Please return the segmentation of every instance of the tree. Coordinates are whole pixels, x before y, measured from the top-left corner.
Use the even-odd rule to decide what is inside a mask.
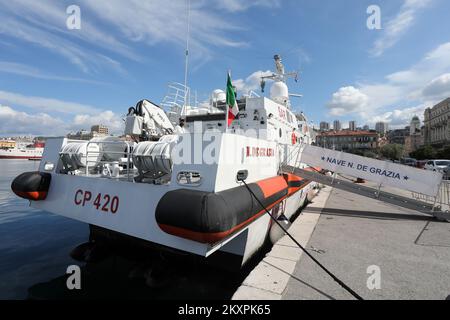
[[[370,151],[365,151],[363,155],[364,156],[366,157],[375,159],[378,158],[378,154],[374,153],[376,152]]]
[[[364,156],[364,152],[362,150],[356,149],[351,149],[347,151],[348,153],[361,156]]]
[[[432,159],[436,158],[437,155],[435,150],[430,145],[426,145],[426,146],[421,147],[415,151],[410,154],[410,156],[418,160],[425,160]]]
[[[450,146],[447,147],[441,150],[437,153],[437,158],[444,159],[450,159]]]
[[[380,151],[381,155],[385,158],[392,160],[398,160],[402,157],[404,149],[403,145],[397,144],[389,144],[384,146],[380,149]]]

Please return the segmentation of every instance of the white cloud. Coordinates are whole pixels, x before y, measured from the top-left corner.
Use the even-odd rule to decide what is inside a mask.
[[[216,0],[213,2],[217,3],[217,6],[230,12],[236,12],[248,10],[249,8],[259,6],[271,8],[275,8],[280,6],[280,0],[244,0],[246,1],[238,0]]]
[[[120,0],[110,0],[106,1],[83,1],[83,6],[88,8],[98,18],[117,30],[121,36],[134,42],[140,42],[150,46],[160,43],[170,43],[184,49],[186,39],[186,31],[187,19],[186,15],[187,7],[185,1],[173,1],[155,0],[151,1],[131,0],[125,2]],[[246,46],[245,42],[233,41],[229,32],[238,30],[237,24],[233,23],[222,15],[215,13],[209,2],[192,2],[191,10],[190,43],[192,55],[198,58],[209,58],[213,47],[233,47]]]
[[[0,25],[0,33],[29,43],[46,49],[54,53],[63,57],[86,73],[98,72],[103,69],[112,69],[121,73],[126,73],[117,61],[94,52],[83,47],[70,40],[70,35],[60,36],[45,29],[29,22],[25,22],[13,15],[9,14],[6,9],[0,13],[0,18],[2,22]],[[60,30],[64,30],[64,27],[60,27]]]
[[[138,42],[149,47],[162,43],[175,44],[180,50],[185,47],[186,35],[186,2],[158,0],[147,1],[135,0],[124,1],[118,0],[99,0],[93,1],[81,0],[77,3],[81,9],[81,30],[66,30],[66,3],[53,1],[16,0],[2,3],[0,33],[44,48],[66,59],[86,73],[91,73],[111,69],[125,73],[119,62],[110,57],[105,53],[100,53],[99,49],[138,61],[148,58],[149,54],[138,53],[135,46]],[[250,0],[240,4],[236,1],[224,0],[211,1],[193,1],[191,7],[191,57],[197,61],[204,61],[211,58],[215,48],[248,46],[248,42],[235,40],[232,32],[238,31],[243,24],[232,20],[230,13],[246,10],[255,6],[272,7],[278,6],[278,1],[258,0]],[[83,43],[90,44],[89,50]],[[223,12],[228,12],[226,17]]]
[[[394,124],[408,125],[405,115],[412,117],[414,112],[422,117],[425,106],[430,107],[449,96],[450,92],[450,46],[450,42],[441,45],[425,55],[423,59],[408,69],[389,74],[382,81],[371,83],[359,83],[352,87],[340,88],[333,96],[328,104],[330,114],[339,116],[352,114],[358,116],[367,123],[374,123],[381,118]],[[404,109],[399,108],[402,106],[409,106]],[[365,95],[367,99],[362,98]]]
[[[432,80],[423,90],[423,94],[424,96],[433,98],[436,97],[450,96],[450,73],[446,73]]]
[[[109,31],[103,31],[94,24],[90,23],[83,13],[83,7],[81,11],[82,30],[73,31],[66,28],[66,20],[68,16],[66,13],[66,5],[62,2],[48,1],[16,0],[3,3],[2,7],[5,13],[9,13],[8,16],[3,18],[6,23],[10,23],[21,28],[31,27],[26,30],[37,29],[42,31],[47,34],[51,34],[55,36],[63,35],[62,39],[71,38],[78,39],[130,58],[136,60],[137,56],[130,47],[117,40]],[[18,32],[15,33],[11,28],[8,28],[12,35],[20,36]]]
[[[54,112],[70,114],[77,114],[81,113],[94,114],[101,112],[101,110],[92,106],[77,103],[73,102],[69,102],[51,98],[47,98],[34,96],[26,96],[21,94],[4,91],[0,91],[0,103],[22,106],[35,109],[46,112]]]
[[[426,8],[433,0],[405,0],[398,14],[393,18],[387,22],[381,37],[376,40],[371,52],[375,56],[380,56],[388,49],[394,46],[405,34],[413,25],[420,10]]]
[[[123,122],[119,116],[110,111],[102,111],[96,116],[79,114],[74,116],[71,120],[65,120],[42,112],[34,114],[16,110],[8,106],[4,106],[0,105],[0,135],[6,136],[27,135],[36,135],[63,136],[70,132],[85,129],[90,129],[91,126],[97,124],[103,124],[109,127],[110,131],[115,134],[119,134],[123,133]]]
[[[89,129],[92,125],[101,124],[107,125],[111,133],[116,133],[122,134],[124,129],[124,123],[121,117],[111,111],[107,110],[102,112],[97,115],[90,115],[80,114],[75,116],[72,122],[71,126],[74,130],[78,130],[82,128]]]
[[[367,108],[369,97],[363,93],[359,90],[352,86],[347,87],[343,87],[333,94],[331,101],[327,105],[330,110],[330,114],[336,116],[341,116],[352,113],[356,112],[360,112]]]
[[[419,105],[419,106],[402,109],[394,109],[396,110],[386,112],[380,115],[375,116],[371,119],[367,119],[367,124],[373,125],[379,122],[385,122],[390,124],[391,129],[403,128],[407,125],[409,125],[413,116],[416,115],[423,121],[424,116],[424,112],[427,107],[426,105]]]
[[[60,119],[52,117],[50,115],[43,113],[33,114],[35,115],[17,111],[7,106],[0,105],[0,135],[12,135],[10,136],[18,135],[56,135],[63,134],[64,122]]]
[[[0,61],[0,72],[8,73],[41,79],[63,81],[70,81],[87,83],[94,84],[105,84],[105,83],[97,81],[79,78],[67,77],[58,76],[47,73],[37,68],[22,64],[18,63],[11,62],[5,61]]]
[[[240,79],[234,80],[232,81],[238,92],[238,94],[246,94],[250,92],[251,91],[255,91],[259,90],[260,87],[261,77],[268,76],[272,75],[274,73],[268,70],[266,71],[257,71],[248,76],[246,79]]]

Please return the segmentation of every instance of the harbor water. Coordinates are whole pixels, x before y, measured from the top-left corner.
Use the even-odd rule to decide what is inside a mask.
[[[39,162],[23,160],[0,160],[0,299],[63,299],[96,298],[181,299],[229,299],[251,269],[251,263],[243,272],[233,273],[201,265],[192,265],[174,266],[169,281],[159,288],[151,288],[141,279],[130,278],[130,271],[135,265],[121,257],[111,257],[99,263],[87,265],[71,258],[69,253],[78,245],[88,241],[90,227],[83,223],[31,208],[28,201],[19,198],[13,194],[10,187],[13,179],[22,172],[37,170]],[[69,265],[80,265],[82,273],[81,290],[68,290],[66,284],[67,276],[66,271]]]

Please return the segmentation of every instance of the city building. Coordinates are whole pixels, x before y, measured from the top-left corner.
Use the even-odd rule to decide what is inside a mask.
[[[420,133],[421,129],[421,122],[418,116],[415,115],[412,119],[410,125],[410,135],[414,135],[415,134]]]
[[[107,126],[101,125],[95,125],[91,127],[91,132],[96,132],[101,135],[107,135],[109,134],[109,130]]]
[[[312,130],[310,130],[311,143],[314,145],[316,144],[317,136],[317,135],[321,133],[320,132],[318,129],[313,127]]]
[[[356,121],[350,121],[349,124],[349,130],[352,131],[356,131]]]
[[[424,144],[424,137],[423,132],[421,129],[421,124],[420,119],[416,116],[414,116],[411,121],[409,129],[409,136],[405,136],[405,144],[404,153],[407,157],[408,156],[419,148]]]
[[[339,151],[360,150],[374,150],[378,148],[378,143],[379,137],[378,133],[371,131],[358,131],[342,130],[340,131],[334,131],[324,132],[320,133],[317,137],[317,145],[325,148],[339,150]]]
[[[370,131],[370,127],[368,125],[364,125],[362,129],[364,131]]]
[[[321,122],[320,125],[320,131],[329,131],[330,129],[330,124],[327,122]]]
[[[380,136],[378,140],[378,147],[381,148],[389,144],[389,141],[386,135],[384,136]]]
[[[336,131],[340,131],[342,128],[341,124],[339,120],[335,120],[333,123],[333,130]]]
[[[388,131],[388,124],[384,122],[377,122],[375,126],[375,131],[381,134],[381,135],[385,135]]]
[[[16,145],[16,141],[4,139],[1,139],[0,142],[0,148],[3,149],[10,149],[15,147]]]
[[[405,146],[404,151],[405,155],[408,155],[413,152],[420,148],[424,143],[424,138],[422,134],[420,133],[418,134],[416,134],[405,137]]]
[[[75,133],[69,133],[67,136],[68,139],[79,140],[90,140],[96,137],[102,137],[107,136],[109,131],[108,127],[100,125],[95,125],[91,127],[91,131],[83,130],[83,129]]]
[[[407,138],[410,134],[410,128],[409,126],[403,129],[399,129],[393,130],[388,132],[387,137],[388,135],[388,140],[390,144],[399,144],[403,145],[405,144],[406,136]]]
[[[444,147],[450,145],[450,98],[447,98],[433,107],[425,109],[424,118],[424,124],[425,128],[424,135],[424,144],[431,145],[437,147]]]

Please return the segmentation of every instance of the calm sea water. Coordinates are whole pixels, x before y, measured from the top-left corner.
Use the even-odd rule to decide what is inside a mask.
[[[35,284],[44,282],[65,274],[66,266],[77,263],[70,258],[69,253],[75,246],[87,240],[88,234],[88,229],[87,225],[31,208],[28,201],[19,198],[12,193],[10,186],[13,179],[22,172],[31,171],[38,169],[39,162],[24,160],[10,160],[0,159],[0,299],[23,299],[28,297],[28,288]]]
[[[86,224],[31,208],[28,201],[19,198],[12,193],[10,186],[13,179],[22,172],[37,170],[39,162],[23,160],[0,160],[0,299],[56,299],[113,298],[180,299],[229,299],[260,257],[256,257],[252,263],[239,273],[232,273],[202,265],[178,264],[174,266],[169,282],[158,289],[147,287],[142,279],[130,279],[129,275],[134,266],[133,262],[117,257],[111,257],[100,263],[86,265],[73,260],[69,255],[72,249],[88,240],[89,230]],[[68,291],[66,285],[66,271],[68,266],[75,264],[82,267],[82,291]]]

